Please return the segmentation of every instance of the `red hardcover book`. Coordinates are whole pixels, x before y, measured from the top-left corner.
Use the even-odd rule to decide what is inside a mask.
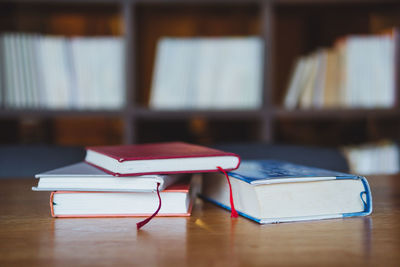
[[[222,151],[202,146],[179,142],[168,142],[166,143],[159,143],[132,145],[87,147],[87,152],[85,161],[115,176],[126,176],[150,174],[190,173],[207,172],[214,172],[218,171],[218,166],[225,170],[233,170],[238,168],[240,163],[240,158],[237,154]]]
[[[156,192],[99,192],[67,191],[57,191],[50,194],[50,201],[51,215],[55,217],[147,217],[154,213],[158,205],[158,198]],[[190,216],[194,200],[199,190],[199,182],[195,179],[184,179],[170,186],[160,193],[162,201],[162,205],[160,210],[156,216]]]

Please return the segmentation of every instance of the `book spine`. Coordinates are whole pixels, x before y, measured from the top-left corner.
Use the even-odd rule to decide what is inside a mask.
[[[359,178],[363,184],[364,186],[365,191],[361,192],[360,197],[362,201],[364,204],[364,211],[360,212],[350,213],[346,213],[342,214],[342,216],[343,218],[348,217],[361,216],[365,216],[371,214],[373,209],[372,198],[370,187],[365,177],[360,176]],[[363,196],[365,195],[365,201],[363,197]]]
[[[50,197],[50,208],[51,216],[53,217],[57,217],[54,212],[54,206],[55,204],[53,200],[54,200],[54,196],[55,192],[51,192]]]

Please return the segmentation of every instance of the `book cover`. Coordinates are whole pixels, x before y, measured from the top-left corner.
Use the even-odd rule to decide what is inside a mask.
[[[202,146],[179,142],[160,143],[113,146],[107,146],[87,147],[87,153],[85,161],[103,170],[116,176],[126,176],[130,175],[182,173],[211,172],[218,171],[217,166],[227,170],[233,170],[239,167],[240,161],[240,157],[236,154],[223,151]]]
[[[348,217],[369,215],[372,211],[372,198],[370,189],[367,181],[364,177],[294,164],[286,162],[270,160],[254,160],[250,161],[243,161],[239,169],[228,173],[232,185],[233,197],[236,209],[239,214],[260,223],[272,223]],[[207,174],[204,178],[202,196],[206,199],[226,209],[230,209],[229,190],[225,177],[221,174]]]
[[[132,177],[115,177],[95,167],[84,162],[77,163],[35,175],[35,176],[39,181],[37,186],[32,188],[35,191],[56,191],[60,190],[67,191],[107,191],[130,192],[155,192],[157,187],[157,183],[159,183],[159,190],[161,191],[187,175],[181,174],[160,175],[158,174],[144,175]]]

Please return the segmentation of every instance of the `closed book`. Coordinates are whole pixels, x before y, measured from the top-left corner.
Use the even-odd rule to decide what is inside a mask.
[[[116,176],[124,176],[150,174],[158,174],[212,172],[218,171],[218,166],[226,170],[232,170],[238,168],[240,161],[239,156],[233,153],[226,152],[202,146],[179,142],[160,143],[113,146],[106,146],[88,147],[85,161],[103,170]]]
[[[181,178],[184,174],[170,175],[146,175],[131,177],[115,177],[95,167],[83,162],[79,162],[71,165],[35,175],[39,180],[38,185],[32,189],[38,191],[55,191],[59,190],[68,191],[111,191],[146,192],[152,192],[156,191],[158,182],[159,184],[159,190],[161,191]]]
[[[97,192],[57,191],[51,193],[50,199],[51,215],[54,217],[133,217],[150,216],[157,208],[159,204],[157,193],[153,192]],[[161,208],[156,216],[190,216],[194,200],[198,190],[198,182],[194,179],[183,179],[169,187],[160,193],[162,203]]]
[[[364,177],[293,164],[285,162],[270,160],[255,160],[251,161],[243,161],[239,169],[228,173],[232,187],[234,205],[239,214],[260,223],[271,223],[338,218],[369,215],[372,211],[372,200],[369,185]],[[202,197],[226,209],[230,209],[229,194],[229,188],[226,179],[222,174],[215,173],[206,175],[203,180]]]
[[[299,102],[300,96],[302,92],[302,86],[300,85],[302,80],[304,80],[304,75],[305,65],[307,60],[305,57],[301,57],[297,59],[293,68],[286,95],[284,101],[284,107],[288,109],[295,109],[297,106]]]

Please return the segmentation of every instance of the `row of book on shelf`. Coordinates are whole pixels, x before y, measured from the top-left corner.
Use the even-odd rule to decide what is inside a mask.
[[[123,39],[119,37],[66,37],[19,33],[5,33],[0,36],[0,62],[3,67],[0,72],[0,100],[6,108],[87,109],[117,109],[123,106],[125,89],[124,50]],[[256,37],[242,37],[240,38],[164,38],[159,41],[157,51],[149,107],[156,109],[253,109],[261,106],[263,50],[263,41]]]
[[[395,29],[390,34],[361,36],[357,35],[351,35],[338,40],[333,48],[322,48],[308,55],[302,56],[295,61],[284,102],[284,107],[288,109],[300,108],[304,109],[311,108],[350,108],[354,107],[373,108],[389,108],[394,106],[396,91],[395,77],[396,64],[395,60],[396,56],[396,42],[398,34]]]
[[[0,99],[7,108],[91,109],[118,109],[124,105],[125,97],[124,43],[122,37],[77,37],[71,38],[19,33],[7,33],[0,36],[0,90]],[[149,107],[153,109],[256,109],[262,107],[263,55],[263,39],[256,37],[187,38],[172,38],[166,37],[159,40],[157,47],[150,94]],[[391,35],[361,36],[350,36],[340,39],[333,48],[320,49],[311,54],[298,58],[294,66],[284,101],[284,107],[290,109],[299,108],[368,107],[393,107],[395,98],[395,41],[397,33],[394,29]]]
[[[36,175],[40,182],[33,189],[39,191],[51,191],[51,214],[55,217],[107,217],[136,216],[149,217],[137,223],[138,230],[156,216],[190,216],[195,197],[199,193],[206,200],[231,211],[232,218],[240,215],[260,223],[269,223],[362,216],[370,214],[372,210],[371,193],[365,177],[273,160],[245,160],[241,162],[239,155],[202,146],[178,142],[113,146],[88,147],[85,161]],[[203,174],[202,187],[198,180],[199,174]]]
[[[256,37],[223,37],[219,38],[161,38],[157,46],[155,65],[152,82],[149,107],[156,109],[256,109],[262,106],[263,48],[263,39]]]
[[[5,33],[0,36],[0,86],[0,100],[6,108],[35,108],[58,109],[114,109],[121,108],[124,103],[125,82],[124,73],[124,44],[121,37],[79,37],[69,38],[57,36],[49,36],[36,34],[14,33]]]
[[[346,146],[342,148],[342,150],[349,164],[351,172],[356,173],[369,174],[367,175],[376,174],[394,174],[400,172],[400,152],[398,144],[392,141],[388,140],[384,140],[378,142],[359,145]]]

